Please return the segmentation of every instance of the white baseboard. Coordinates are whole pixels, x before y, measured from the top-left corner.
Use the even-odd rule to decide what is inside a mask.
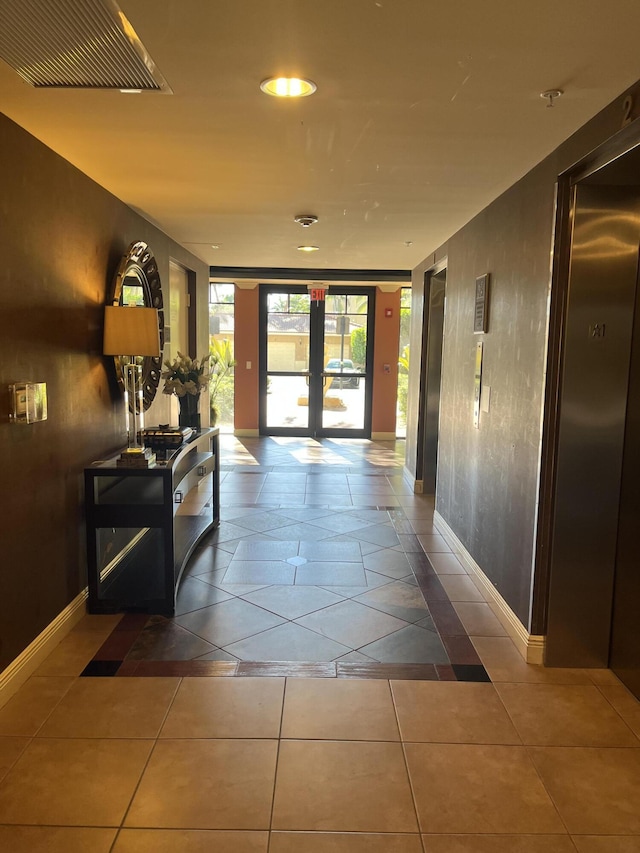
[[[479,590],[527,663],[543,665],[546,636],[529,634],[525,627],[492,583],[469,553],[453,531],[439,513],[434,511],[434,523],[465,568]]]
[[[233,434],[238,437],[259,437],[260,433],[259,429],[234,429]]]
[[[85,588],[27,647],[5,670],[0,673],[0,706],[1,708],[32,674],[58,644],[72,629],[86,613],[86,602],[89,591]]]
[[[397,437],[395,432],[372,432],[371,436],[371,440],[376,441],[395,441]]]

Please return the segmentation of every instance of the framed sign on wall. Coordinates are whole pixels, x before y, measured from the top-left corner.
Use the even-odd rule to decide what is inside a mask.
[[[476,278],[475,300],[474,321],[474,334],[486,333],[488,328],[488,313],[489,291],[489,275],[488,273]]]

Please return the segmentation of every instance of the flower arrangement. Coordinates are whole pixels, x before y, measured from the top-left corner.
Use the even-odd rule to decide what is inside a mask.
[[[189,358],[178,351],[177,358],[172,362],[166,360],[164,364],[166,368],[161,375],[165,382],[163,390],[164,394],[175,394],[178,398],[182,398],[189,394],[199,398],[200,393],[209,384],[209,376],[208,371],[210,359],[210,355],[203,356],[201,360]]]

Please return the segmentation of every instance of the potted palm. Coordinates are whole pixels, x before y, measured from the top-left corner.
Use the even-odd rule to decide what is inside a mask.
[[[232,389],[232,370],[236,363],[234,358],[229,340],[212,339],[209,350],[209,358],[210,422],[213,427],[217,422],[225,391]]]

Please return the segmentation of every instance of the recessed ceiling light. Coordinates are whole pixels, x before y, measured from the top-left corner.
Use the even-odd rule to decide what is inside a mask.
[[[308,245],[306,246],[299,246],[297,247],[298,251],[307,252],[314,252],[319,250],[319,246],[312,246]]]
[[[219,249],[220,248],[220,244],[211,244],[211,248],[215,250]]]
[[[269,78],[262,81],[260,87],[263,92],[272,96],[293,98],[298,97],[304,97],[313,94],[317,89],[316,84],[307,79],[278,77],[276,78]]]

